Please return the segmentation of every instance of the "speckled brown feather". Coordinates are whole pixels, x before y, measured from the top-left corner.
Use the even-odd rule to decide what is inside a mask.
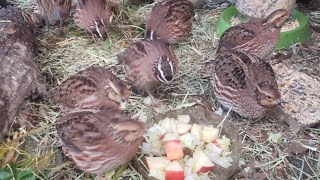
[[[120,58],[120,61],[124,64],[128,80],[136,87],[141,90],[148,91],[152,88],[162,83],[156,76],[157,74],[156,69],[156,65],[160,57],[164,59],[169,58],[173,65],[173,71],[174,71],[173,75],[174,77],[178,69],[178,62],[172,49],[160,40],[143,40],[130,44],[123,54]]]
[[[214,87],[214,91],[217,98],[220,103],[236,112],[242,116],[247,117],[254,118],[258,118],[264,116],[269,110],[268,108],[261,106],[258,101],[256,86],[261,85],[267,86],[274,89],[275,93],[279,92],[274,72],[271,66],[266,62],[260,60],[257,56],[242,52],[232,51],[227,52],[218,53],[215,62],[214,75],[212,83]]]
[[[282,26],[276,26],[277,21],[274,17],[278,16],[283,21],[287,19],[287,15],[285,10],[277,10],[270,15],[265,19],[257,21],[251,21],[234,26],[226,30],[221,37],[217,51],[220,52],[227,49],[243,51],[248,52],[257,56],[262,59],[264,59],[271,53],[279,38],[280,31]],[[280,15],[285,14],[283,17]]]
[[[149,39],[153,39],[152,36],[152,32],[158,38],[162,40],[167,43],[175,43],[181,41],[186,38],[186,37],[191,31],[193,18],[195,14],[193,4],[187,0],[164,0],[164,1],[157,3],[152,10],[147,21],[146,26],[146,31],[145,38]]]
[[[112,12],[109,6],[105,0],[78,0],[74,17],[75,24],[89,33],[93,34],[92,28],[89,26],[94,26],[94,24],[93,20],[100,20],[102,19],[106,27],[109,27],[112,19]]]
[[[102,67],[93,66],[81,71],[80,71],[63,82],[61,84],[55,91],[53,96],[53,100],[57,103],[61,104],[65,109],[72,108],[89,108],[107,106],[116,108],[119,105],[114,101],[111,100],[106,96],[113,91],[109,85],[109,80],[113,82],[120,90],[122,94],[126,96],[126,99],[128,99],[129,94],[127,86],[118,78],[110,71]]]
[[[104,109],[99,111],[95,110],[86,110],[73,113],[67,115],[58,120],[56,127],[58,135],[61,140],[63,145],[63,149],[68,156],[73,159],[77,166],[84,171],[96,174],[101,174],[118,167],[130,160],[137,151],[143,140],[143,124],[123,114],[116,110],[108,109]],[[133,130],[135,134],[134,140],[128,142],[123,139]]]
[[[56,25],[59,21],[60,22],[70,14],[72,0],[37,0],[37,2],[40,12],[41,16],[50,24],[52,25]]]

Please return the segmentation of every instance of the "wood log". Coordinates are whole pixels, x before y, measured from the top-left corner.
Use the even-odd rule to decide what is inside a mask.
[[[21,11],[13,6],[8,6],[5,8],[1,8],[0,11],[0,141],[3,137],[8,132],[15,118],[19,113],[21,109],[30,95],[39,95],[44,94],[46,89],[45,87],[44,80],[36,66],[33,39],[33,30],[31,24],[25,21]]]

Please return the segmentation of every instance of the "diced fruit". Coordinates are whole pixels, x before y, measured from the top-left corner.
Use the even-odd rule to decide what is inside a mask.
[[[229,152],[230,150],[230,143],[231,145],[230,139],[225,137],[224,135],[222,138],[223,139],[218,139],[216,140],[219,145],[219,147],[220,147],[225,151]]]
[[[207,143],[209,143],[218,138],[219,133],[219,129],[218,128],[208,127],[203,127],[202,132],[202,140]]]
[[[186,133],[191,129],[192,125],[190,124],[178,124],[177,126],[177,130],[178,134],[180,134],[181,135]]]
[[[170,163],[170,160],[168,160],[164,157],[146,157],[146,159],[147,165],[149,170],[157,169],[161,169],[164,170],[166,166]]]
[[[190,120],[190,116],[188,115],[178,115],[178,118],[177,119],[179,123],[188,124],[189,124]]]
[[[223,151],[223,149],[219,147],[215,144],[211,143],[208,143],[206,146],[206,151],[207,151],[214,154],[220,155]]]
[[[168,117],[160,121],[160,127],[165,130],[166,130],[167,133],[172,133],[176,132],[176,124],[175,119],[171,118],[168,118]]]
[[[197,149],[194,153],[193,155],[194,163],[193,168],[194,172],[200,173],[198,172],[205,173],[212,170],[214,167],[214,165],[204,153],[201,149]]]
[[[200,144],[201,136],[202,127],[201,126],[197,124],[193,124],[191,128],[190,132],[195,138],[195,140],[196,144]]]
[[[164,180],[165,178],[165,171],[160,169],[154,169],[150,170],[148,175],[149,177],[153,177],[159,180]]]
[[[219,156],[221,155],[214,154],[206,150],[204,151],[206,152],[204,152],[210,160],[211,161],[214,163],[227,169],[228,168],[233,164],[230,163],[234,161],[233,160],[230,156],[224,157]]]
[[[171,140],[173,141],[168,141],[165,143],[165,147],[167,158],[167,159],[171,160],[175,160],[183,157],[184,153],[183,152],[183,147],[180,141],[181,140]]]
[[[165,180],[184,180],[184,171],[178,161],[174,161],[170,163],[165,169]]]
[[[167,135],[166,133],[162,139],[164,142],[175,140],[179,140],[180,138],[178,134],[174,133],[167,133]]]
[[[195,143],[194,138],[196,138],[189,133],[187,133],[185,134],[181,136],[180,135],[180,140],[183,146],[184,147],[188,148],[192,150],[195,148]]]

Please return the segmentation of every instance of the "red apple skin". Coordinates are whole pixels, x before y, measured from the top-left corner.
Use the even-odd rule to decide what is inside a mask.
[[[198,170],[197,173],[205,173],[214,169],[214,166],[210,167],[200,167],[202,168]]]
[[[184,180],[184,171],[166,171],[165,174],[165,180]]]
[[[172,141],[167,141],[165,144],[165,148],[168,161],[169,160],[174,160],[182,158],[184,155],[183,151],[183,147],[180,141],[178,140],[174,140]]]

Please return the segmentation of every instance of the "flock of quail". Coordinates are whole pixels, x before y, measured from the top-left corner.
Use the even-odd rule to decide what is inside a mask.
[[[142,142],[144,128],[143,124],[121,112],[120,106],[129,99],[129,91],[127,85],[106,68],[96,66],[92,66],[75,74],[60,84],[53,92],[52,99],[61,106],[65,114],[56,124],[58,135],[62,142],[64,152],[73,159],[77,166],[84,171],[100,175],[127,162],[134,156]],[[257,21],[250,21],[230,28],[221,37],[215,59],[213,60],[212,79],[213,90],[216,97],[221,104],[242,116],[250,118],[260,118],[283,102],[277,86],[275,74],[270,64],[264,60],[272,51],[279,37],[280,30],[289,15],[285,10],[280,9],[273,12],[265,19]],[[163,0],[154,6],[147,20],[144,39],[133,43],[118,57],[120,63],[124,65],[129,82],[136,88],[145,92],[152,98],[153,105],[157,106],[158,102],[151,94],[152,89],[162,84],[169,84],[174,78],[178,71],[178,61],[170,45],[185,40],[191,31],[193,19],[195,14],[193,4],[187,0]],[[74,22],[81,28],[91,34],[93,39],[98,38],[107,39],[107,30],[112,20],[112,13],[111,9],[105,0],[78,0],[74,14]],[[71,0],[37,0],[41,13],[47,24],[56,25],[59,21],[61,26],[64,18],[70,13],[71,5]]]

